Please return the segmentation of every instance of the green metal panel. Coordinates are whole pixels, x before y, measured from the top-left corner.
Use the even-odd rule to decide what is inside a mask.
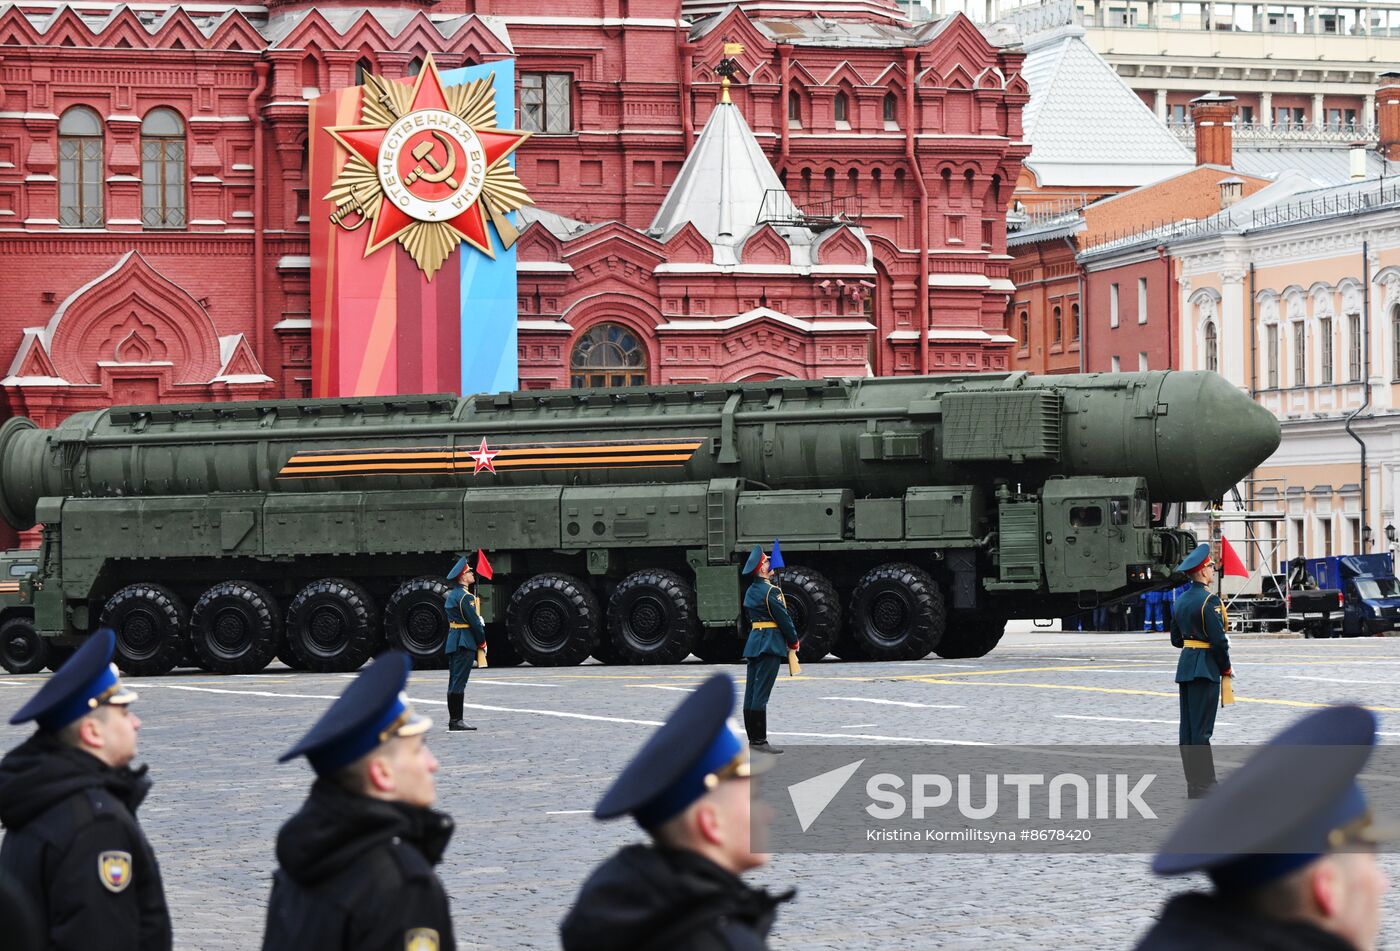
[[[494,584],[479,581],[476,586],[478,598],[478,610],[483,621],[488,624],[505,621],[505,604],[508,600],[509,592],[503,592]],[[501,631],[499,636],[505,636],[505,632]]]
[[[563,488],[560,504],[562,548],[643,544],[687,547],[702,544],[706,541],[706,485],[697,483],[692,484],[600,487],[587,486]]]
[[[462,546],[470,548],[556,548],[560,546],[560,489],[556,487],[521,487],[517,488],[474,488],[466,491],[462,504],[465,537]]]
[[[999,531],[999,580],[1010,585],[1023,585],[1034,588],[1040,586],[1042,573],[1040,503],[1033,501],[1001,504],[998,511]]]
[[[363,550],[363,496],[359,493],[330,493],[317,495],[271,495],[266,498],[264,510],[264,537],[265,553],[269,555],[305,555],[331,553],[358,552]]]
[[[1058,460],[1060,456],[1060,398],[1055,392],[1047,390],[972,393],[951,393],[943,397],[942,406],[944,416],[943,455],[950,461],[1001,461]]]
[[[415,492],[380,492],[366,493],[364,499],[364,520],[367,552],[389,552],[454,551],[471,542],[470,538],[464,542],[462,492],[453,490],[420,490]]]
[[[836,541],[842,540],[846,514],[853,502],[853,493],[847,489],[773,492],[743,492],[737,502],[738,542],[741,548],[756,543],[770,542],[776,537],[793,540]]]
[[[716,479],[710,481],[706,488],[706,545],[708,564],[727,564],[731,553],[737,544],[737,531],[735,517],[739,481],[735,479]]]
[[[692,566],[695,573],[698,612],[702,623],[708,626],[718,626],[732,624],[738,620],[740,609],[739,571],[736,565],[696,565],[692,558]]]
[[[855,537],[857,541],[878,540],[896,540],[904,537],[904,503],[902,499],[859,499],[854,501],[854,513]]]
[[[981,491],[971,485],[924,487],[911,488],[905,496],[905,534],[908,539],[951,540],[965,540],[981,533],[979,529],[983,514],[983,499]]]

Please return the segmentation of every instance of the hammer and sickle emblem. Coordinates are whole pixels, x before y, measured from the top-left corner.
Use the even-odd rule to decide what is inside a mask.
[[[405,177],[405,185],[411,185],[417,180],[434,183],[446,182],[449,187],[455,189],[459,186],[454,174],[457,162],[456,152],[452,147],[450,139],[436,129],[430,131],[431,136],[442,145],[447,155],[446,165],[441,164],[434,156],[435,146],[433,141],[425,140],[414,147],[411,154],[418,163],[426,162],[432,168],[431,172],[425,170],[420,163]]]

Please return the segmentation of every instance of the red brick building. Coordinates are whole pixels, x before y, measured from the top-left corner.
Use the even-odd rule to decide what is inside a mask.
[[[541,209],[597,227],[591,238],[536,234],[521,251],[521,376],[533,385],[564,385],[595,324],[629,325],[644,340],[648,360],[639,375],[647,382],[757,374],[1003,368],[1009,348],[1003,316],[1010,291],[1003,214],[1024,155],[1019,112],[1027,97],[1019,50],[995,46],[964,16],[910,25],[891,1],[690,7],[679,0],[391,0],[381,4],[272,2],[221,8],[190,4],[137,9],[99,0],[78,7],[35,0],[0,11],[0,246],[8,279],[0,311],[0,383],[10,408],[51,424],[71,411],[110,403],[303,395],[309,379],[308,221],[325,210],[306,189],[307,100],[371,72],[408,77],[431,52],[443,68],[515,56],[520,125],[537,133],[519,153],[519,169]],[[823,241],[797,246],[747,221],[738,261],[705,260],[692,234],[650,232],[660,206],[719,98],[717,65],[725,42],[740,42],[733,101],[794,204],[790,217]],[[812,326],[833,317],[870,326],[840,343]],[[645,283],[654,306],[627,315],[625,299]],[[858,217],[862,233],[833,225]],[[590,308],[563,308],[592,295]]]

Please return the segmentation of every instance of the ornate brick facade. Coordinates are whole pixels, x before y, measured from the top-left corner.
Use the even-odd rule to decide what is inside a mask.
[[[124,401],[300,396],[309,384],[308,221],[324,211],[306,189],[307,98],[355,82],[359,69],[406,77],[430,51],[444,69],[508,56],[558,98],[549,121],[519,154],[520,171],[541,208],[603,226],[586,238],[527,233],[521,285],[522,377],[530,385],[564,385],[579,342],[601,321],[631,327],[647,348],[647,382],[821,372],[882,374],[1006,367],[1009,342],[1002,325],[1009,293],[1003,211],[1027,148],[1021,141],[1020,110],[1027,97],[1017,50],[996,47],[964,16],[911,27],[881,0],[846,11],[806,3],[821,20],[773,7],[687,11],[679,0],[427,0],[375,4],[274,2],[209,14],[207,5],[142,12],[122,5],[29,3],[0,7],[0,251],[7,279],[0,303],[0,371],[9,408],[50,424],[72,411]],[[651,236],[646,230],[720,96],[715,67],[725,42],[741,42],[733,98],[798,207],[808,215],[861,214],[862,234],[831,226],[812,269],[764,277],[765,261],[789,251],[780,235],[750,234],[736,267],[707,266],[685,231]],[[60,129],[72,109],[92,110],[99,132],[87,140]],[[173,109],[179,134],[160,139],[151,117]]]

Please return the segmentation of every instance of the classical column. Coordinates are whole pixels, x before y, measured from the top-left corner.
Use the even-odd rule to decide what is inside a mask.
[[[1260,111],[1259,124],[1265,128],[1270,128],[1274,125],[1272,99],[1272,93],[1265,91],[1260,94]]]
[[[1165,123],[1167,120],[1167,90],[1158,88],[1155,92],[1155,111],[1159,120]]]
[[[1324,97],[1322,93],[1315,93],[1312,97],[1312,109],[1309,118],[1309,123],[1315,128],[1323,126],[1326,121],[1326,117],[1324,107]]]

